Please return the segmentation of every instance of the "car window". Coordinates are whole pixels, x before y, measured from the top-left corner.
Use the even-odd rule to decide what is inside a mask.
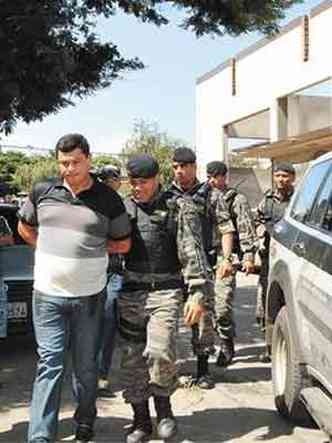
[[[319,194],[317,198],[313,209],[309,218],[308,219],[308,223],[313,226],[320,228],[327,231],[332,232],[332,171],[330,171],[328,176],[323,185]]]
[[[301,185],[301,188],[297,195],[297,196],[290,213],[291,217],[298,221],[303,222],[309,217],[315,198],[316,197],[320,187],[325,178],[327,172],[331,165],[330,161],[326,161],[316,165],[309,171]]]

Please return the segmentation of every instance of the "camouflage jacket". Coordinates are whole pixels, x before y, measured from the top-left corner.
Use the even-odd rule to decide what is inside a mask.
[[[201,229],[199,216],[195,206],[191,200],[181,197],[173,198],[172,195],[166,192],[160,192],[148,205],[136,203],[131,199],[127,199],[125,203],[130,217],[136,225],[139,231],[139,217],[144,217],[148,216],[156,226],[161,226],[163,230],[166,230],[163,235],[167,235],[176,250],[171,253],[176,255],[180,264],[181,269],[177,275],[171,272],[165,273],[142,273],[126,270],[124,277],[124,285],[129,282],[164,282],[183,278],[188,288],[188,292],[191,299],[204,304],[209,295],[210,287],[210,283],[208,271],[208,267],[202,243]],[[158,245],[153,246],[153,243],[146,243],[145,248],[157,248]],[[153,251],[148,251],[149,255],[153,255]],[[130,214],[134,210],[137,214]]]
[[[191,198],[195,205],[200,215],[201,225],[204,247],[207,257],[210,251],[216,251],[218,262],[222,256],[221,239],[223,234],[235,232],[235,228],[229,211],[222,195],[217,189],[213,189],[206,183],[201,183],[197,181],[191,189],[185,192],[180,186],[175,183],[173,183],[168,192],[176,196],[182,196]],[[211,232],[207,232],[206,227],[209,227]]]
[[[0,217],[0,235],[1,237],[9,235],[12,235],[12,231],[5,217],[1,216]]]
[[[233,188],[225,188],[225,190],[221,191],[232,219],[236,231],[236,235],[234,241],[234,252],[238,255],[245,261],[253,261],[255,252],[257,245],[257,239],[254,222],[250,207],[246,196]]]
[[[264,193],[264,196],[257,208],[254,220],[257,234],[260,244],[259,248],[261,252],[268,252],[271,231],[274,225],[281,220],[294,192],[293,188],[287,195],[282,194],[277,190],[269,190]]]
[[[199,215],[196,208],[190,200],[181,197],[176,200],[178,209],[177,214],[177,236],[178,254],[182,267],[182,273],[186,284],[188,284],[188,292],[191,299],[200,302],[208,300],[210,297],[209,293],[210,289],[210,278],[207,260],[203,246],[202,232]]]

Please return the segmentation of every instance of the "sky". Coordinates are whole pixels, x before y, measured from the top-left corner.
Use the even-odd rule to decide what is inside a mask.
[[[98,31],[103,39],[109,39],[116,43],[125,57],[139,57],[147,67],[143,70],[124,74],[122,79],[114,82],[109,88],[97,91],[95,95],[81,101],[77,101],[75,106],[66,108],[57,114],[49,116],[41,122],[26,124],[19,122],[11,136],[1,138],[1,145],[30,146],[53,149],[58,139],[65,133],[78,132],[87,136],[93,152],[119,153],[125,142],[132,134],[135,121],[143,120],[148,123],[157,124],[160,131],[165,132],[171,137],[181,140],[184,144],[194,147],[195,139],[195,87],[196,79],[264,36],[254,33],[234,38],[227,36],[215,38],[207,37],[197,39],[193,33],[178,28],[175,23],[180,21],[179,13],[171,13],[172,23],[159,29],[153,25],[140,23],[133,18],[121,14],[98,23]],[[309,12],[311,8],[319,4],[322,0],[308,0],[288,10],[285,23],[298,16]]]

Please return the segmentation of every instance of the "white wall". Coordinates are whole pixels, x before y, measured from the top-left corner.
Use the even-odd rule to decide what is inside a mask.
[[[236,96],[232,96],[231,77],[231,67],[230,63],[213,73],[208,73],[197,81],[196,90],[196,143],[197,155],[200,166],[200,173],[204,175],[205,166],[209,161],[218,159],[225,160],[225,154],[223,144],[223,126],[268,108],[272,109],[270,130],[271,141],[278,139],[277,118],[277,99],[329,77],[332,73],[329,46],[332,39],[332,1],[331,6],[316,13],[310,19],[310,38],[309,61],[302,62],[302,27],[300,19],[296,19],[281,31],[281,35],[265,44],[263,40],[254,52],[238,54],[238,59],[236,63],[236,83],[237,91]]]

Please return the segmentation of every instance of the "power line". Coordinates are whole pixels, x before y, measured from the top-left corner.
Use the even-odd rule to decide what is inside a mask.
[[[38,153],[49,154],[53,152],[55,150],[42,147],[38,147],[29,145],[24,146],[12,145],[4,144],[0,144],[0,153],[6,151],[4,152],[11,151],[27,151],[31,153]],[[125,156],[125,154],[121,153],[112,153],[97,151],[92,151],[93,156],[94,155],[109,155],[114,157],[118,157],[120,158]]]

